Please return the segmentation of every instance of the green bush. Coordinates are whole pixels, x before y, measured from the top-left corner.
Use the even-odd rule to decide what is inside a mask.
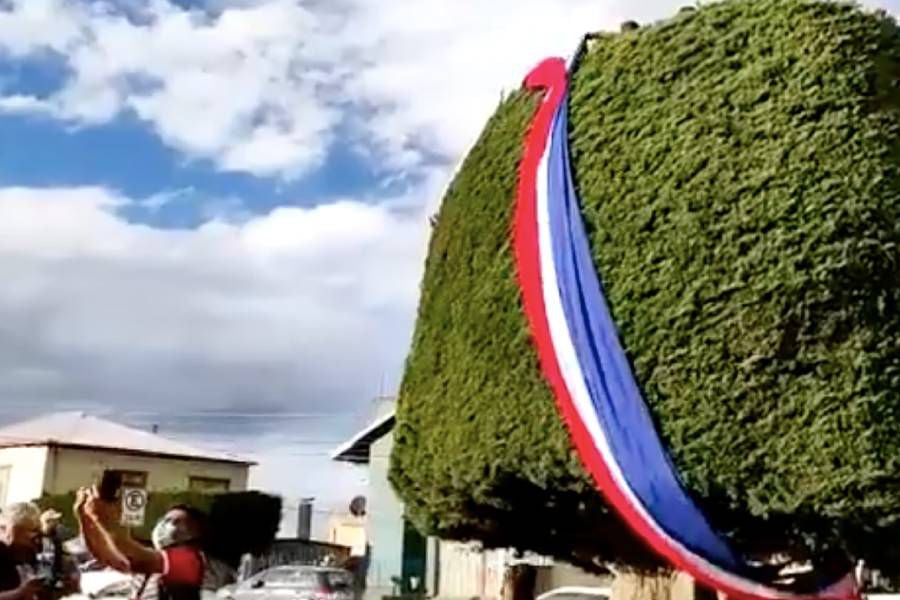
[[[893,20],[845,4],[794,0],[737,0],[683,12],[668,22],[597,39],[572,76],[569,137],[576,180],[597,266],[621,336],[658,427],[688,487],[716,524],[746,551],[845,551],[891,571],[900,569],[900,549],[893,543],[900,531],[900,287],[897,280],[900,236],[900,90],[900,34]],[[521,91],[501,103],[446,194],[430,246],[413,346],[402,385],[391,477],[418,525],[432,532],[536,550],[585,564],[604,559],[645,566],[647,555],[608,512],[577,461],[537,365],[516,285],[510,235],[517,168],[525,132],[537,99]]]
[[[215,496],[211,494],[207,494],[192,492],[156,492],[148,495],[148,502],[144,525],[132,529],[132,535],[138,539],[149,541],[153,527],[171,506],[179,504],[185,504],[196,507],[208,514]],[[47,495],[38,500],[37,504],[44,510],[53,508],[63,514],[62,524],[71,531],[77,531],[78,529],[73,510],[75,498],[75,492],[65,494]]]
[[[260,555],[266,552],[274,540],[280,524],[282,508],[282,498],[251,491],[216,494],[193,492],[153,492],[149,493],[144,525],[131,530],[134,538],[149,542],[152,530],[157,521],[174,505],[188,505],[203,511],[208,517],[206,547],[210,554],[236,568],[244,553]],[[75,496],[73,492],[68,494],[46,495],[36,502],[44,510],[52,508],[63,514],[62,524],[70,531],[77,532],[78,526],[73,511]]]

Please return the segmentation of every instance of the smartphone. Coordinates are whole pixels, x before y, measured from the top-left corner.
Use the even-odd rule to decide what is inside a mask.
[[[53,565],[53,556],[45,552],[41,552],[37,557],[37,560],[34,566],[34,576],[44,587],[49,588],[53,587],[55,583],[55,575]]]
[[[104,472],[99,485],[99,495],[101,500],[108,502],[114,502],[118,500],[120,490],[122,486],[122,480],[121,473],[108,470]]]

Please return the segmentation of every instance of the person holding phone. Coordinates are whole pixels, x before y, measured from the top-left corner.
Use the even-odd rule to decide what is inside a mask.
[[[77,593],[80,589],[80,574],[73,559],[64,549],[63,538],[62,514],[55,510],[50,509],[43,512],[40,516],[42,538],[41,543],[41,550],[38,558],[39,572],[47,574],[52,584],[48,600],[57,600]]]
[[[40,511],[36,506],[30,503],[16,503],[8,506],[0,512],[0,600],[40,600],[47,593],[47,582],[35,576],[32,567],[41,542]]]
[[[202,550],[202,541],[205,522],[203,513],[191,507],[183,505],[172,507],[156,525],[152,534],[154,548],[149,548],[132,539],[126,529],[121,526],[121,502],[101,497],[101,490],[96,488],[82,488],[77,495],[75,510],[86,545],[96,559],[110,568],[135,575],[133,600],[200,600],[203,587],[207,562]]]

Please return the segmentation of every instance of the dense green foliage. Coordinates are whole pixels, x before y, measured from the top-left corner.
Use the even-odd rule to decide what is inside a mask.
[[[132,530],[132,535],[137,539],[148,541],[155,523],[174,505],[189,505],[203,511],[208,517],[206,547],[210,554],[236,567],[242,555],[246,553],[257,555],[264,553],[271,545],[277,533],[281,518],[282,500],[278,497],[252,491],[215,494],[207,494],[195,492],[153,492],[149,494],[144,525]],[[48,495],[36,501],[42,509],[56,509],[63,515],[62,523],[67,530],[77,532],[78,528],[73,512],[75,492],[66,494]]]
[[[896,277],[900,236],[900,89],[900,34],[892,20],[842,4],[793,0],[737,0],[685,11],[669,22],[596,40],[573,75],[569,137],[577,183],[595,257],[621,335],[659,429],[689,489],[708,509],[716,523],[748,551],[811,548],[821,556],[832,547],[897,571],[900,553],[894,541],[900,532],[900,287]],[[521,92],[501,104],[447,192],[430,246],[414,342],[401,391],[392,478],[418,524],[446,534],[526,547],[582,562],[603,557],[639,564],[644,557],[604,507],[579,466],[538,369],[521,308],[509,241],[517,165],[534,99]]]

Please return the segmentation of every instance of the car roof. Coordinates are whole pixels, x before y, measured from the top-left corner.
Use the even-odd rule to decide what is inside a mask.
[[[335,567],[330,567],[311,565],[279,565],[268,568],[259,574],[274,572],[300,571],[317,572],[350,573],[347,570]]]
[[[546,592],[537,597],[537,600],[544,600],[557,595],[566,594],[577,594],[595,596],[602,596],[611,597],[611,589],[607,587],[575,586],[566,586],[552,589]]]

